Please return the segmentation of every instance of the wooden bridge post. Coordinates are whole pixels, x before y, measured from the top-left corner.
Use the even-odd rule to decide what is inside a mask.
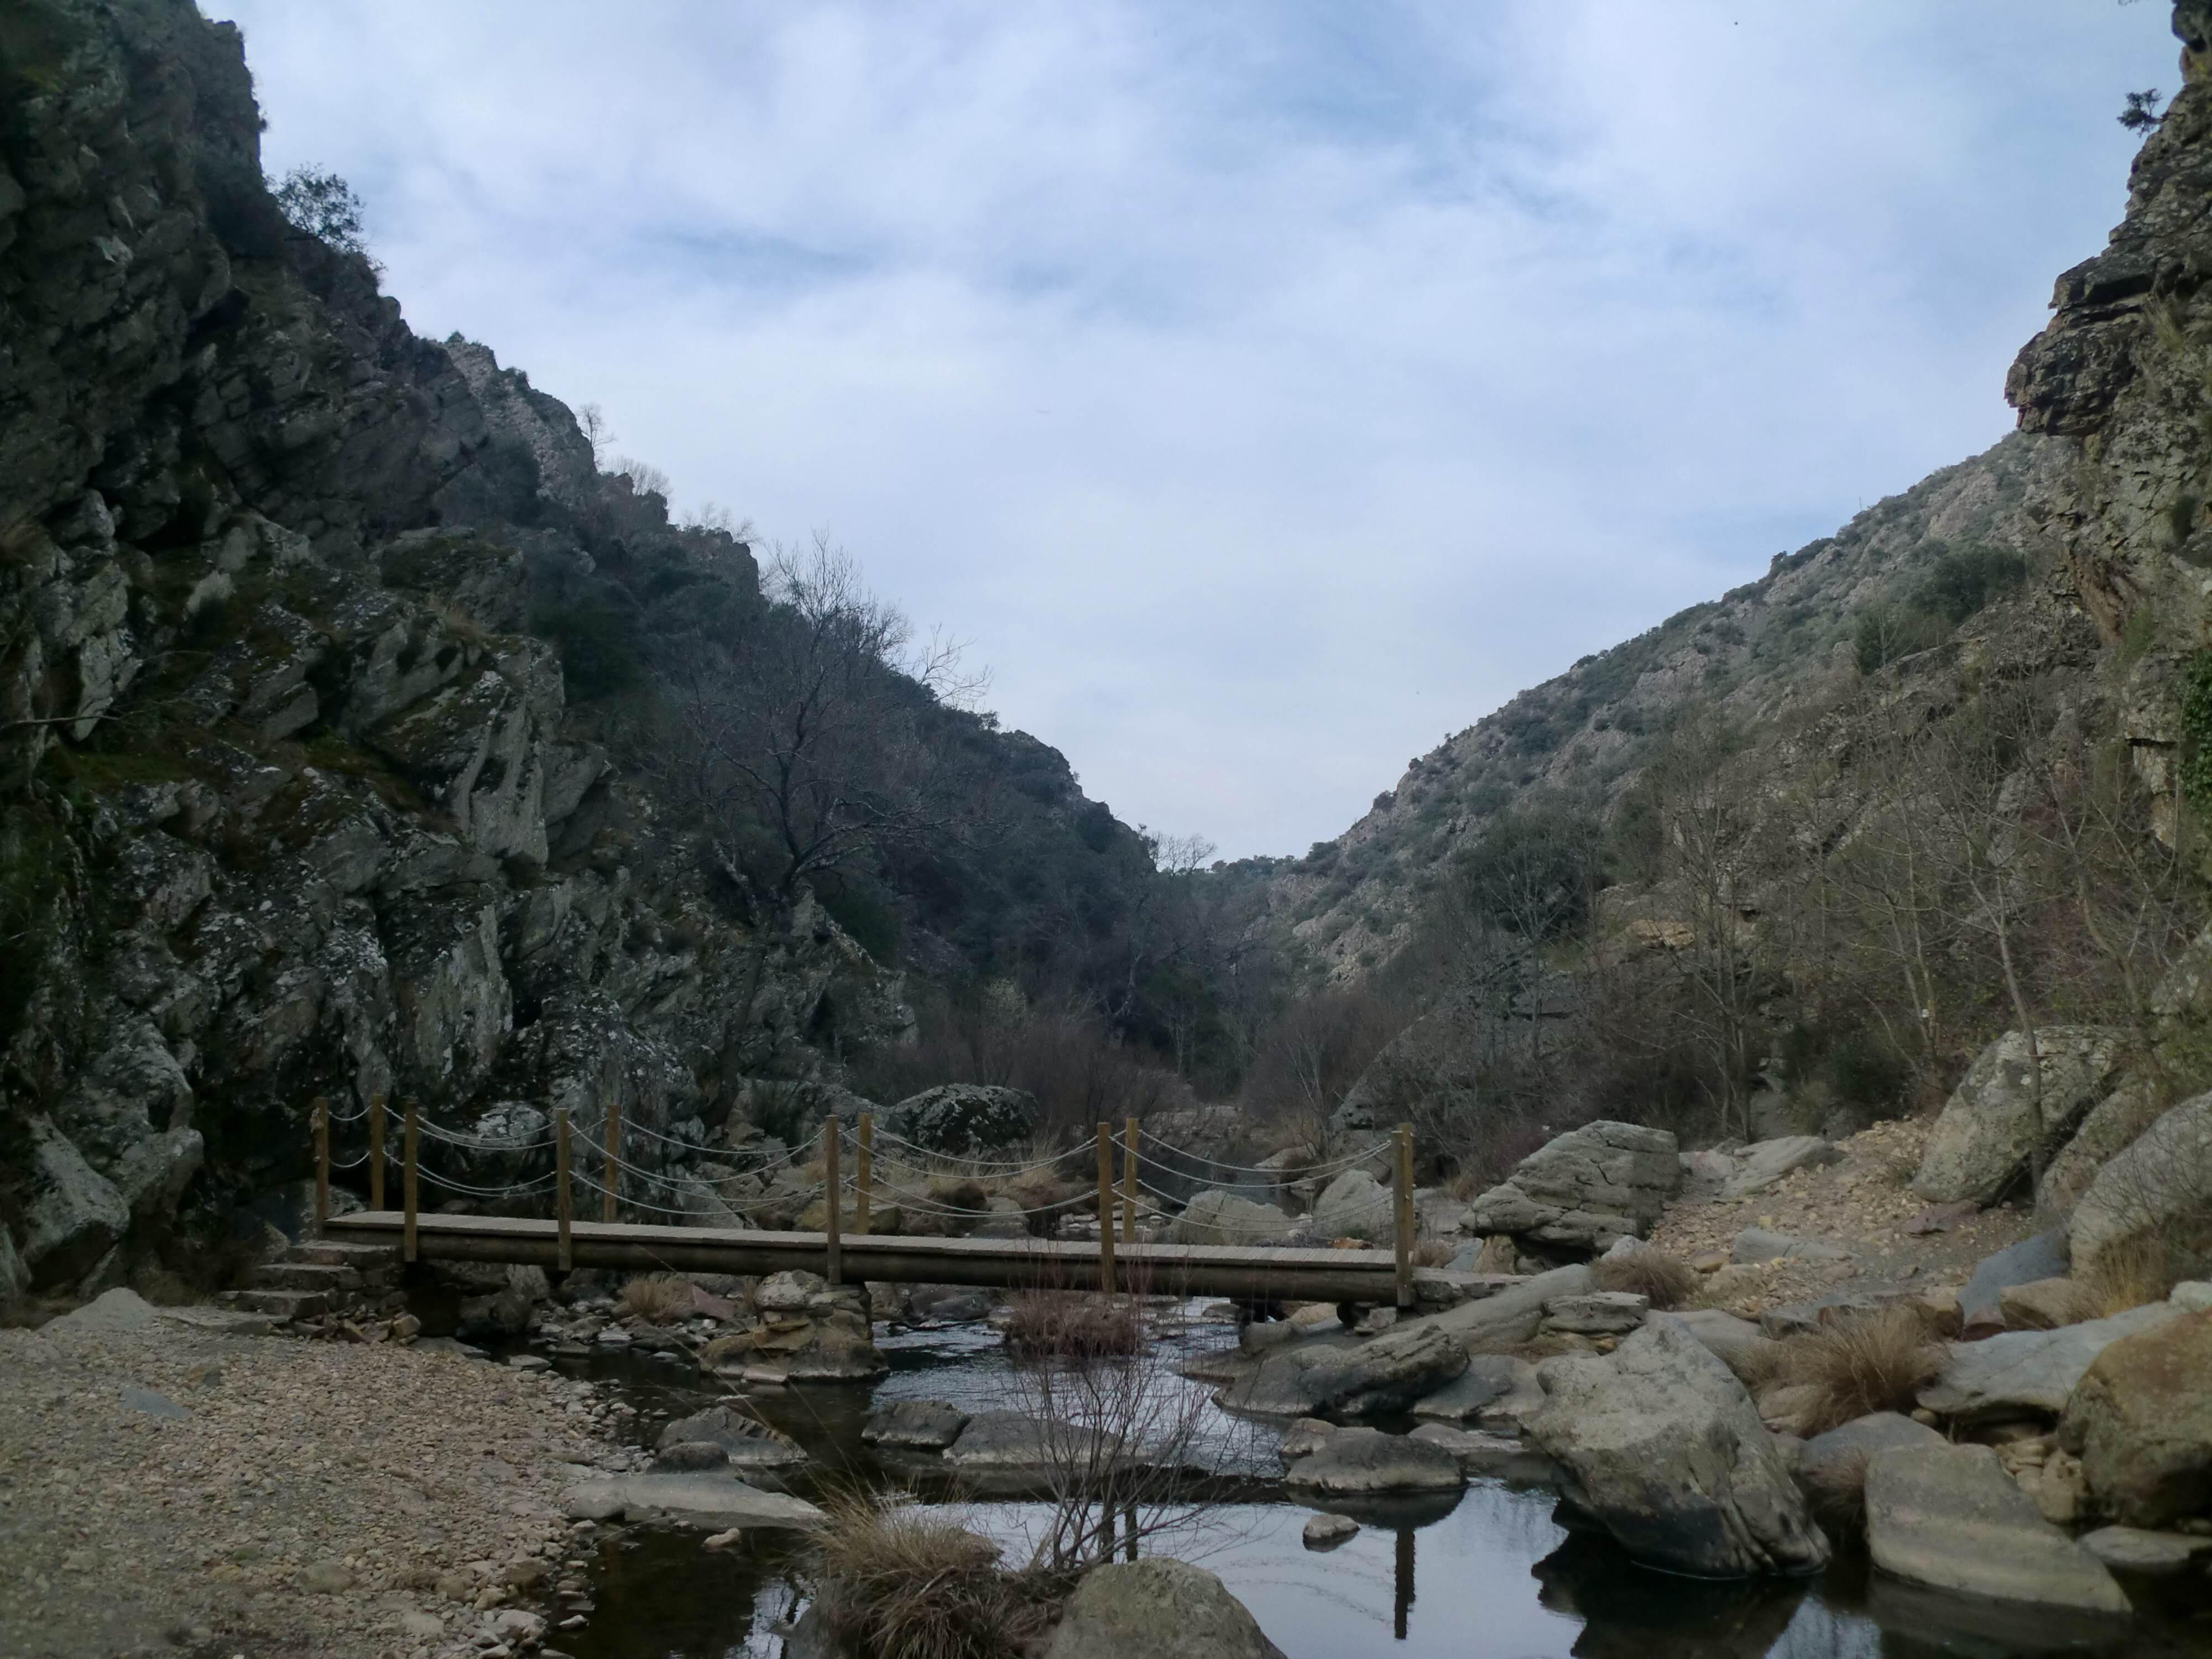
[[[314,1154],[316,1169],[313,1203],[313,1233],[318,1239],[324,1236],[330,1213],[330,1182],[331,1164],[329,1110],[327,1098],[317,1096],[312,1103]]]
[[[872,1113],[864,1112],[859,1115],[857,1130],[855,1233],[864,1236],[869,1232],[871,1222],[871,1193],[872,1156]]]
[[[611,1224],[617,1219],[617,1194],[619,1187],[620,1128],[620,1108],[618,1100],[610,1099],[606,1109],[605,1139],[605,1156],[601,1220]]]
[[[832,1288],[842,1285],[842,1185],[840,1178],[840,1124],[834,1113],[826,1117],[823,1129],[825,1191],[826,1278]]]
[[[1100,1287],[1103,1293],[1112,1295],[1115,1287],[1113,1199],[1112,1141],[1110,1125],[1102,1121],[1097,1125],[1096,1136],[1097,1173],[1097,1212],[1100,1241]]]
[[[1136,1174],[1139,1121],[1134,1115],[1125,1118],[1123,1141],[1121,1240],[1122,1243],[1133,1243],[1137,1201]]]
[[[1415,1218],[1413,1194],[1413,1133],[1411,1123],[1401,1123],[1396,1132],[1396,1168],[1395,1187],[1396,1275],[1396,1304],[1402,1310],[1413,1306],[1412,1256]]]
[[[405,1106],[403,1126],[403,1260],[410,1264],[417,1261],[418,1164],[418,1107],[412,1100]]]
[[[386,1182],[385,1157],[385,1096],[379,1091],[371,1096],[368,1109],[369,1189],[369,1209],[379,1212],[384,1209]]]
[[[556,1108],[556,1115],[557,1266],[564,1273],[573,1269],[571,1163],[570,1118],[568,1107]]]

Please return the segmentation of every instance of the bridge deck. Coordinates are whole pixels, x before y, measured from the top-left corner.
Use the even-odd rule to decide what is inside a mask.
[[[1389,1304],[1395,1297],[1395,1259],[1392,1251],[1140,1243],[1116,1243],[1116,1287],[1154,1293]],[[1100,1284],[1100,1252],[1096,1242],[1023,1239],[946,1238],[848,1234],[840,1243],[844,1280],[953,1284],[1008,1289],[1097,1290]],[[792,1269],[823,1273],[827,1264],[825,1234],[578,1221],[571,1224],[572,1258],[575,1267],[762,1275]],[[423,1213],[417,1218],[417,1258],[506,1262],[552,1267],[558,1263],[557,1224],[550,1220]],[[340,1240],[398,1245],[403,1238],[404,1215],[380,1210],[332,1217],[325,1236]]]

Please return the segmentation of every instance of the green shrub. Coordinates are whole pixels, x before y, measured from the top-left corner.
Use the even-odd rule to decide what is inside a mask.
[[[561,657],[565,690],[571,702],[584,702],[611,696],[635,684],[641,674],[641,659],[631,621],[621,610],[603,602],[584,600],[539,606],[532,618],[532,631],[554,643]]]

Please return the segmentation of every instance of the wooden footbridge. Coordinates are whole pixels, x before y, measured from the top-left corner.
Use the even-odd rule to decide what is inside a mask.
[[[811,1191],[852,1195],[854,1225],[848,1231],[845,1203],[825,1203],[826,1231],[788,1231],[616,1220],[615,1169],[658,1179],[618,1157],[619,1122],[608,1119],[605,1184],[579,1175],[574,1166],[567,1112],[555,1113],[550,1218],[421,1212],[420,1181],[441,1182],[420,1166],[421,1122],[413,1107],[404,1112],[400,1208],[385,1207],[384,1106],[378,1098],[367,1109],[368,1209],[342,1216],[331,1215],[330,1112],[315,1102],[316,1225],[323,1237],[398,1248],[404,1261],[461,1261],[534,1265],[556,1273],[575,1268],[716,1273],[752,1277],[794,1269],[819,1273],[832,1285],[856,1281],[947,1284],[1014,1290],[1054,1290],[1413,1305],[1412,1132],[1402,1126],[1395,1137],[1394,1248],[1285,1248],[1139,1242],[1135,1237],[1139,1186],[1139,1141],[1136,1120],[1125,1125],[1118,1191],[1109,1125],[1097,1127],[1097,1238],[927,1237],[869,1232],[874,1127],[866,1115],[856,1127],[825,1123],[820,1149],[823,1178]],[[574,1216],[574,1184],[602,1194],[601,1219],[586,1221]],[[860,1152],[853,1180],[840,1177],[840,1146],[851,1135]]]

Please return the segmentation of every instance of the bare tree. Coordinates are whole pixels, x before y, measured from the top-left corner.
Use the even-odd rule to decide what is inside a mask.
[[[577,425],[591,447],[594,469],[605,469],[606,453],[615,438],[600,404],[593,402],[582,404],[576,410]]]
[[[984,681],[961,671],[961,647],[939,638],[917,647],[905,617],[866,590],[851,556],[818,537],[807,550],[777,549],[763,576],[769,605],[733,635],[697,639],[667,671],[673,726],[659,763],[669,781],[708,823],[723,866],[744,884],[746,865],[764,866],[768,887],[786,905],[809,875],[848,865],[872,851],[952,832],[959,819],[959,801],[944,745],[924,742],[920,723],[935,705],[972,699]]]
[[[610,469],[614,475],[627,477],[634,491],[639,495],[659,495],[665,501],[672,497],[673,486],[668,474],[662,469],[632,457],[618,456],[614,459]]]

